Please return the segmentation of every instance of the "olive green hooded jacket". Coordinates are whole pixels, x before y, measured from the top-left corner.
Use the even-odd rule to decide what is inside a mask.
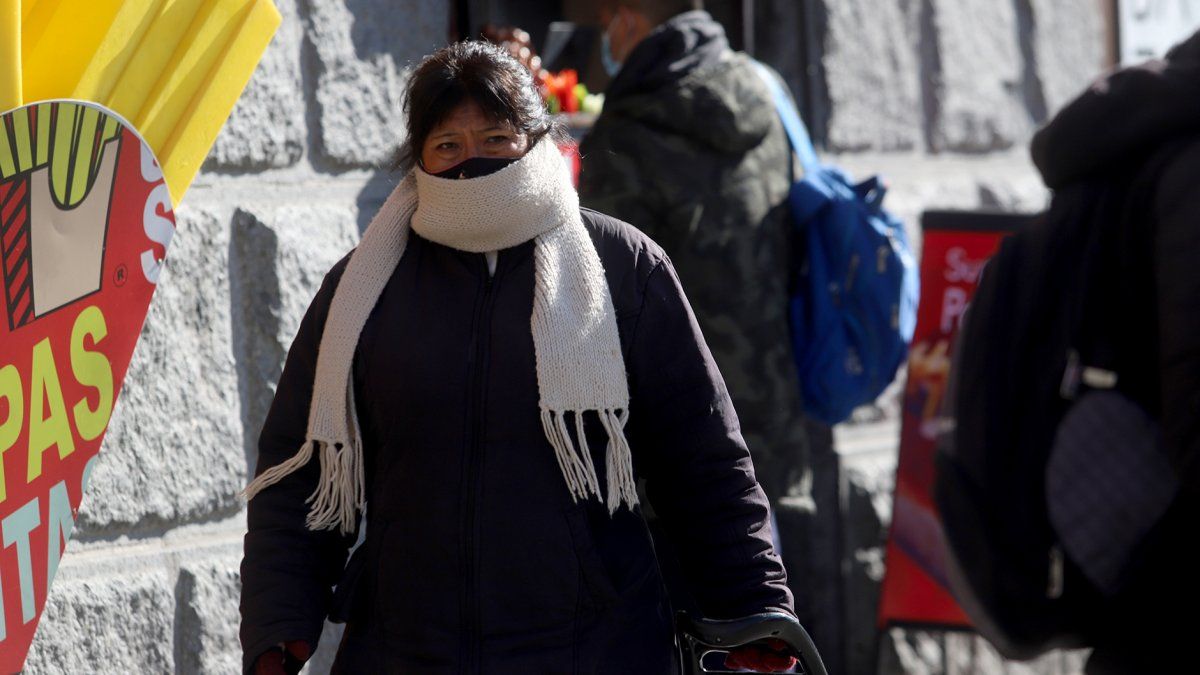
[[[771,97],[748,56],[731,51],[722,27],[704,11],[691,11],[667,20],[633,50],[607,91],[603,112],[581,145],[580,196],[584,205],[635,225],[662,246],[673,261],[730,392],[763,487],[774,499],[803,477],[809,465],[801,402],[790,342],[787,306],[794,234],[785,200],[795,173],[790,148]]]

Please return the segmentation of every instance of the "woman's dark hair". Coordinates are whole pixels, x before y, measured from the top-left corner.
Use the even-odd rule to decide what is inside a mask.
[[[406,87],[403,107],[405,115],[407,136],[397,152],[392,168],[407,173],[416,163],[426,140],[434,128],[443,121],[464,101],[473,100],[489,118],[510,124],[513,128],[527,135],[530,149],[547,134],[559,140],[566,135],[547,110],[529,70],[500,47],[481,41],[469,40],[452,44],[426,57],[412,73]]]

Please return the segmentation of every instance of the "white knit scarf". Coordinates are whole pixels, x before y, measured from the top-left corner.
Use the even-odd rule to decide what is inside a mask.
[[[518,161],[490,175],[464,180],[438,178],[416,168],[402,180],[377,213],[347,265],[332,300],[320,344],[305,443],[293,457],[262,472],[244,491],[248,499],[308,463],[318,453],[321,469],[318,486],[308,500],[311,507],[306,523],[311,530],[339,528],[342,533],[352,532],[366,499],[361,432],[355,410],[352,364],[362,328],[406,249],[410,228],[426,239],[466,252],[499,251],[535,239],[535,285],[531,329],[534,344],[542,424],[574,501],[593,495],[604,501],[584,430],[584,412],[595,412],[607,433],[607,505],[611,514],[624,502],[630,507],[637,503],[630,449],[624,435],[629,396],[614,310],[602,263],[582,222],[565,160],[551,141],[543,140]]]

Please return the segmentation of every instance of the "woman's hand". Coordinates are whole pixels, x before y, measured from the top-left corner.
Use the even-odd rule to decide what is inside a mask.
[[[725,657],[725,667],[731,670],[747,670],[763,673],[780,673],[792,670],[797,665],[797,659],[791,654],[791,650],[784,641],[776,639],[768,639],[732,649]]]
[[[310,658],[312,650],[306,641],[289,641],[271,649],[259,656],[255,663],[254,675],[294,675],[300,671],[306,661]]]

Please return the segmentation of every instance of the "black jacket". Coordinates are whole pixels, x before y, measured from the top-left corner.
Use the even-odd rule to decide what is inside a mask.
[[[1199,32],[1159,60],[1116,71],[1099,80],[1068,105],[1035,136],[1031,154],[1047,185],[1057,189],[1092,174],[1140,160],[1157,149],[1174,145],[1174,156],[1158,177],[1146,223],[1153,226],[1155,291],[1161,409],[1160,422],[1167,451],[1183,487],[1176,500],[1139,546],[1125,588],[1109,600],[1105,617],[1116,617],[1103,626],[1088,664],[1089,674],[1194,672],[1195,658],[1191,646],[1200,627],[1195,611],[1200,602],[1200,580],[1194,561],[1196,523],[1200,520],[1200,264],[1200,96],[1200,36]]]
[[[368,492],[365,540],[342,571],[353,537],[305,530],[304,519],[319,468],[316,460],[250,502],[242,573],[241,634],[246,666],[278,641],[304,639],[315,646],[327,613],[348,622],[334,672],[475,673],[669,673],[672,656],[671,618],[652,544],[640,512],[620,511],[612,518],[597,500],[573,504],[540,421],[530,318],[533,294],[533,242],[502,251],[490,280],[483,255],[459,252],[415,235],[363,330],[354,365],[354,385],[364,437]],[[732,405],[669,260],[655,244],[629,226],[586,209],[582,214],[605,268],[616,312],[631,393],[629,437],[637,476],[685,562],[688,585],[708,615],[729,618],[774,608],[792,610],[784,570],[772,546],[766,498],[758,485]],[[293,455],[303,442],[320,335],[345,259],[331,271],[304,319],[287,360],[259,445],[259,472]],[[588,434],[598,470],[603,467],[604,432],[593,419]]]

